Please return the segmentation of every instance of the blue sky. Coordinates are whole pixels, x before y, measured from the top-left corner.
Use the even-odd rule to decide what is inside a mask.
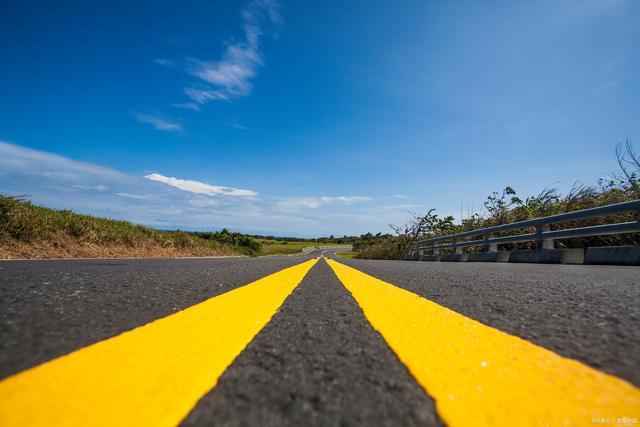
[[[511,1],[303,2],[265,0],[224,2],[190,1],[33,2],[28,0],[3,2],[0,8],[0,193],[26,195],[38,204],[131,220],[163,228],[212,229],[227,227],[242,231],[307,236],[389,231],[387,224],[403,222],[409,212],[435,207],[444,215],[479,209],[486,195],[509,184],[525,196],[550,185],[565,190],[576,181],[590,184],[616,170],[613,148],[626,137],[638,141],[640,128],[640,3],[633,0]]]

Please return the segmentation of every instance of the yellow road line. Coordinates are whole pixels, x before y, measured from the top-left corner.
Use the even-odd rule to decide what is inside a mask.
[[[216,385],[219,377],[238,355],[271,318],[317,260],[313,259],[270,275],[254,282],[133,330],[76,351],[10,377],[0,383],[0,425],[7,426],[175,426],[190,412],[200,398]]]
[[[417,295],[382,281],[332,260],[327,260],[340,280],[357,301],[370,323],[384,338],[421,386],[434,398],[439,415],[449,426],[562,426],[591,425],[605,422],[610,425],[621,424],[640,417],[640,390],[627,382],[589,367],[577,361],[560,356],[546,349],[473,320]]]

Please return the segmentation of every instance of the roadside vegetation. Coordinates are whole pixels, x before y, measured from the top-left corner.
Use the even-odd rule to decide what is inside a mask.
[[[221,231],[215,232],[196,232],[188,233],[192,236],[217,244],[221,244],[233,248],[246,255],[253,256],[261,255],[262,244],[258,240],[250,236],[240,233],[228,231],[226,228]]]
[[[57,210],[35,205],[21,198],[0,195],[0,259],[23,258],[130,257],[218,256],[231,255],[259,256],[264,255],[287,255],[301,253],[303,248],[334,243],[343,238],[303,239],[293,237],[255,236],[224,230],[212,232],[162,231],[128,222],[79,214],[69,210]]]
[[[299,253],[306,247],[315,247],[317,242],[305,240],[299,240],[276,238],[258,238],[257,241],[261,246],[261,255],[287,255]]]
[[[356,257],[357,253],[353,251],[344,251],[342,252],[337,252],[336,254],[340,257],[344,259],[352,259]]]
[[[212,232],[164,231],[124,221],[96,217],[75,213],[69,210],[57,210],[35,205],[24,199],[0,195],[0,259],[23,258],[128,257],[218,256],[233,255],[259,256],[264,255],[287,255],[301,253],[303,248],[317,246],[319,242],[312,239],[303,239],[292,237],[255,236],[224,230]]]
[[[471,213],[457,223],[452,216],[440,216],[434,208],[420,214],[413,213],[405,225],[391,225],[391,232],[337,237],[332,235],[315,239],[253,235],[231,232],[226,229],[214,232],[161,231],[128,222],[77,214],[69,210],[56,210],[34,205],[23,199],[0,195],[0,258],[91,257],[170,257],[174,256],[265,255],[289,255],[299,253],[306,247],[318,247],[322,245],[353,245],[354,252],[337,252],[342,258],[387,259],[403,259],[412,241],[453,234],[477,229],[632,200],[640,199],[640,156],[628,140],[615,147],[619,170],[607,178],[598,180],[595,186],[575,184],[567,194],[561,194],[556,188],[545,188],[536,195],[522,196],[511,186],[507,186],[501,191],[491,193],[486,199],[480,212]],[[627,234],[562,240],[555,241],[558,247],[578,247],[624,245],[640,245],[640,235]],[[551,229],[586,226],[638,220],[638,214],[629,213],[552,225]],[[501,249],[510,250],[532,248],[532,241],[507,245],[501,245]],[[516,234],[527,230],[517,230],[509,233]],[[467,250],[483,250],[479,247]]]
[[[161,231],[128,222],[82,215],[68,210],[57,210],[34,205],[22,199],[0,195],[0,258],[51,258],[86,257],[156,257],[189,256],[252,255],[259,253],[259,247],[254,240],[248,237],[246,239],[224,230],[218,233],[203,233],[207,236],[179,231]]]
[[[525,197],[518,194],[514,187],[508,186],[501,191],[491,193],[484,202],[484,209],[480,212],[473,213],[462,219],[460,223],[455,223],[452,216],[439,216],[434,208],[423,214],[413,214],[407,224],[399,226],[391,226],[393,233],[373,235],[369,233],[361,236],[354,246],[358,258],[375,259],[403,259],[412,241],[453,234],[497,225],[510,223],[632,200],[640,199],[640,157],[630,142],[627,140],[616,147],[616,157],[620,170],[605,179],[600,179],[595,186],[577,184],[566,194],[561,194],[556,188],[545,188],[537,194]],[[560,240],[555,241],[558,247],[577,248],[593,246],[626,245],[640,245],[640,237],[636,234],[627,234]],[[628,213],[551,225],[551,230],[569,227],[577,227],[638,220],[638,214]],[[508,245],[500,245],[502,249],[508,250],[532,248],[533,242],[524,242]],[[517,230],[502,235],[516,234],[526,230]],[[468,250],[483,250],[479,247]]]

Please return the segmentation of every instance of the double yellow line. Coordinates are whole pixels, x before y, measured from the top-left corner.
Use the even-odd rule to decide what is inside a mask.
[[[315,263],[314,259],[286,269],[162,319],[71,353],[0,381],[0,426],[59,425],[141,425],[174,426],[184,419],[203,395],[213,388],[224,371],[270,319]],[[439,415],[450,426],[587,425],[612,420],[616,422],[640,418],[640,390],[622,380],[480,323],[421,297],[332,260],[327,261],[339,279],[357,301],[370,323],[383,337],[418,382],[435,401]]]

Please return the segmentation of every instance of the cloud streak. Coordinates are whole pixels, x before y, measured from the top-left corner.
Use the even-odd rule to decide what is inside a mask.
[[[144,124],[148,124],[158,130],[172,132],[181,132],[184,130],[182,124],[176,121],[161,115],[153,113],[135,113],[134,115],[139,122]]]
[[[165,58],[155,58],[154,57],[153,62],[159,65],[167,66],[171,66],[173,65],[173,61],[170,60]]]
[[[345,204],[349,205],[357,203],[373,201],[373,198],[366,196],[339,196],[335,197],[327,196],[315,197],[291,198],[282,200],[277,203],[277,205],[280,209],[287,210],[310,209],[316,209],[322,206],[333,204]]]
[[[192,85],[184,89],[185,94],[195,103],[202,104],[212,101],[229,101],[236,98],[248,95],[253,88],[252,81],[260,68],[265,63],[260,47],[260,42],[268,28],[280,25],[282,21],[279,11],[279,6],[275,0],[254,0],[242,11],[243,29],[243,38],[237,42],[228,44],[220,60],[216,61],[204,61],[197,59],[192,59],[188,72],[201,81],[198,85]]]
[[[249,95],[253,88],[253,80],[264,63],[264,59],[261,49],[261,41],[265,35],[270,33],[275,34],[275,29],[281,25],[282,21],[277,0],[253,0],[242,10],[242,35],[239,40],[227,43],[220,59],[211,61],[197,58],[189,58],[185,67],[186,72],[197,79],[182,89],[188,100],[171,104],[175,108],[194,111],[201,111],[201,106],[212,101],[224,101],[229,102],[237,98]],[[183,126],[180,122],[159,114],[151,113],[134,113],[140,123],[147,124],[161,131],[179,133],[184,131]],[[176,66],[176,62],[166,58],[158,57],[151,60],[156,64],[168,67]]]
[[[156,173],[145,175],[145,178],[153,181],[160,182],[187,192],[212,196],[252,197],[257,196],[259,193],[249,190],[208,184],[199,181],[182,179],[164,176]]]

